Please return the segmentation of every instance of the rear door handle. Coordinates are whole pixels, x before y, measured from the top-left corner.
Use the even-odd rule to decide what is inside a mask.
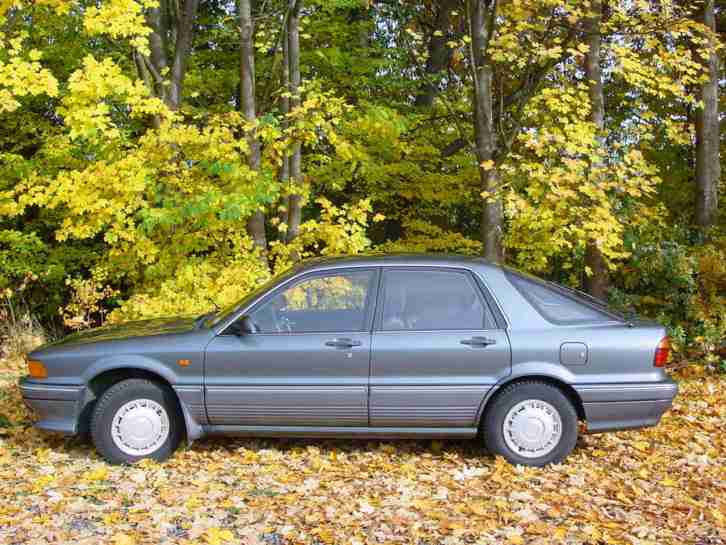
[[[496,344],[496,340],[489,338],[476,336],[469,339],[465,339],[460,341],[461,344],[473,346],[480,346],[485,347],[491,345]]]
[[[350,338],[339,338],[331,340],[325,342],[326,346],[338,348],[349,348],[357,346],[361,346],[361,341],[349,339]]]

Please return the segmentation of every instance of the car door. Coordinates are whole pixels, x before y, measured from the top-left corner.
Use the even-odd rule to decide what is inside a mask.
[[[377,288],[377,269],[372,268],[340,270],[309,274],[278,287],[246,313],[256,332],[245,334],[223,334],[214,338],[207,348],[205,370],[205,390],[207,414],[211,425],[248,426],[368,426],[368,386],[370,355],[370,329]]]
[[[370,425],[376,427],[475,427],[479,407],[490,388],[511,370],[510,346],[502,318],[496,318],[484,295],[483,287],[468,270],[448,268],[385,268],[382,274],[380,301],[373,333],[370,390]]]

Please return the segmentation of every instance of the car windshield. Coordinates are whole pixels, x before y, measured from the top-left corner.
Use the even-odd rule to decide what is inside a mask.
[[[269,280],[251,291],[240,300],[228,306],[217,311],[201,315],[198,320],[202,327],[210,328],[215,326],[236,313],[272,287],[290,276],[296,270],[293,268],[273,277]]]

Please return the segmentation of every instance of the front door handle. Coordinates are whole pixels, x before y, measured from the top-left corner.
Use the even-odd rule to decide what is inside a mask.
[[[461,344],[473,346],[480,346],[485,347],[491,345],[496,344],[496,340],[489,338],[476,336],[469,339],[465,339],[460,341]]]
[[[325,342],[326,346],[338,348],[349,348],[357,346],[361,346],[361,341],[349,339],[350,338],[339,338],[331,340]]]

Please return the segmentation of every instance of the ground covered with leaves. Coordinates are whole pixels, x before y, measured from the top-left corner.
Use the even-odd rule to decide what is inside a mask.
[[[582,437],[567,463],[543,469],[513,467],[487,454],[473,441],[379,441],[204,440],[182,450],[165,464],[145,463],[132,467],[111,467],[98,458],[91,445],[75,439],[65,439],[34,430],[16,385],[21,366],[0,361],[0,544],[56,543],[133,545],[167,543],[248,545],[401,543],[421,545],[470,543],[705,544],[726,544],[726,376],[682,376],[681,394],[658,428]]]

